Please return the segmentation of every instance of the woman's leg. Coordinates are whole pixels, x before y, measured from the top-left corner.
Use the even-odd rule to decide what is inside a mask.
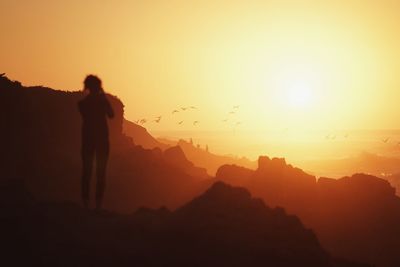
[[[106,185],[106,170],[109,154],[109,146],[108,142],[106,142],[102,144],[96,152],[96,174],[97,178],[96,191],[96,207],[97,209],[101,209]]]
[[[89,200],[90,180],[92,175],[92,171],[94,156],[94,150],[93,146],[86,144],[85,143],[82,147],[82,167],[81,192],[82,200],[85,207],[86,208],[88,208],[89,204]]]

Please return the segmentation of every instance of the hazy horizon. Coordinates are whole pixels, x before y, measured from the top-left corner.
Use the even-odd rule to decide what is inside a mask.
[[[289,147],[304,144],[324,144],[321,153],[323,155],[325,150],[326,156],[311,155],[304,158],[315,159],[338,159],[356,155],[361,152],[369,152],[389,156],[400,156],[400,129],[384,129],[366,130],[357,129],[353,130],[349,129],[348,130],[326,131],[328,130],[312,131],[308,131],[308,133],[300,133],[302,137],[298,138],[299,133],[294,130],[291,134],[290,130],[275,131],[254,132],[250,132],[243,134],[244,131],[186,131],[182,130],[170,131],[149,131],[154,137],[175,140],[183,139],[187,141],[192,138],[195,144],[199,144],[203,148],[208,144],[210,149],[220,154],[229,154],[239,156],[245,156],[253,160],[257,159],[258,155],[267,155],[285,157],[290,157],[290,152],[285,155],[285,151],[278,152],[278,146],[285,146]],[[245,147],[254,145],[253,149],[243,150],[237,148],[239,147]],[[265,147],[267,144],[275,146],[271,155],[271,150]],[[251,140],[243,138],[245,136],[251,136]],[[347,145],[356,145],[356,146],[346,148]],[[234,141],[239,141],[239,144],[235,144]],[[384,144],[386,138],[390,139]],[[310,146],[304,149],[310,150]],[[333,147],[335,151],[330,151]],[[330,134],[330,139],[327,138]]]

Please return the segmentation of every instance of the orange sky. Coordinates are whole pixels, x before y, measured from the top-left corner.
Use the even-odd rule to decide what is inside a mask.
[[[151,119],[163,114],[160,124],[150,123],[144,125],[151,130],[230,130],[235,128],[238,133],[243,130],[262,131],[270,129],[300,129],[400,128],[399,112],[400,56],[400,1],[350,1],[298,1],[258,1],[108,1],[104,0],[78,1],[37,0],[33,1],[12,0],[0,2],[0,24],[2,29],[0,47],[0,72],[6,72],[10,78],[19,80],[28,85],[44,85],[59,89],[80,90],[85,74],[96,73],[102,78],[107,91],[120,97],[126,105],[126,116],[132,120],[143,118]],[[171,115],[173,109],[193,105],[199,109]],[[228,115],[234,105],[241,105],[236,115]],[[196,119],[200,122],[196,127],[192,124]],[[228,118],[227,124],[221,121]],[[182,126],[176,123],[183,120]]]

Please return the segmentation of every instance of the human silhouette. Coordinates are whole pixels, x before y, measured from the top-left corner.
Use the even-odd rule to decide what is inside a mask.
[[[107,121],[107,118],[114,118],[114,113],[110,104],[107,99],[102,87],[101,81],[97,76],[89,75],[84,79],[84,91],[88,91],[89,93],[83,100],[79,101],[78,106],[82,119],[82,142],[81,153],[83,166],[82,167],[82,198],[85,208],[89,208],[89,201],[90,181],[92,174],[93,163],[95,158],[96,164],[96,174],[97,178],[96,189],[96,209],[101,209],[105,187],[106,169],[109,153],[109,137]]]

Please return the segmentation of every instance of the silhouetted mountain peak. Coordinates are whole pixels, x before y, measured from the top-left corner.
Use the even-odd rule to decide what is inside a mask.
[[[220,181],[213,184],[206,192],[199,197],[192,201],[195,202],[211,202],[218,203],[216,202],[233,203],[241,203],[241,204],[252,201],[251,195],[249,191],[242,187],[235,187]]]
[[[205,217],[210,221],[214,220],[217,222],[223,219],[229,221],[228,217],[237,222],[250,223],[260,220],[265,224],[264,227],[268,228],[268,226],[275,227],[277,223],[292,227],[294,225],[299,228],[303,227],[299,219],[294,216],[288,216],[283,208],[278,207],[273,209],[269,207],[259,198],[254,198],[247,189],[240,187],[236,187],[220,181],[216,182],[207,190],[201,195],[191,201],[176,211],[177,217],[182,217],[190,221],[190,225],[196,225],[198,221],[202,221]]]
[[[194,146],[193,143],[188,142],[183,139],[179,139],[177,143],[178,146],[190,146],[194,148],[196,147]]]
[[[258,160],[258,167],[260,170],[267,169],[272,169],[270,168],[277,169],[282,169],[286,167],[287,166],[286,162],[284,158],[273,158],[271,159],[267,156],[260,156]]]
[[[344,193],[353,195],[358,198],[363,197],[367,197],[372,200],[377,201],[381,197],[387,198],[388,197],[395,197],[396,190],[391,185],[388,181],[371,175],[359,173],[351,176],[344,177],[339,179],[321,178],[318,180],[318,184],[321,189],[326,190],[330,190],[333,188],[336,190],[340,190]]]
[[[123,133],[132,138],[134,143],[141,146],[146,149],[150,149],[159,148],[163,150],[169,147],[168,146],[168,145],[162,143],[157,140],[148,132],[146,128],[142,126],[125,119],[123,121]]]
[[[212,251],[216,251],[220,255],[224,255],[226,266],[263,266],[264,262],[268,262],[273,266],[294,266],[294,262],[302,262],[308,266],[328,266],[330,259],[327,253],[321,248],[317,239],[312,231],[305,229],[299,219],[295,216],[290,216],[281,208],[270,209],[261,199],[252,197],[248,190],[240,187],[234,187],[222,182],[216,182],[201,195],[174,212],[171,224],[172,233],[176,233],[175,236],[180,236],[182,242],[186,242],[187,253],[193,253],[193,246],[202,250],[210,249],[209,240],[213,240]],[[214,254],[208,252],[203,258],[204,264],[198,266],[209,266]],[[229,256],[233,251],[241,251],[234,260]]]
[[[167,157],[175,159],[174,160],[183,164],[187,164],[189,162],[180,146],[175,146],[170,148],[169,148],[164,151],[164,155]]]
[[[254,178],[262,178],[253,180],[257,183],[265,181],[265,180],[278,181],[284,182],[285,181],[290,181],[290,185],[293,185],[303,187],[303,186],[310,187],[315,186],[316,180],[315,176],[313,176],[305,172],[300,168],[296,168],[289,164],[287,164],[284,158],[270,158],[266,156],[260,156],[258,160],[259,167],[255,172]]]
[[[347,181],[357,186],[362,186],[374,188],[384,188],[388,190],[389,191],[393,191],[394,194],[394,188],[391,187],[390,183],[386,180],[379,178],[375,176],[361,173],[356,173],[358,174],[354,174],[350,177],[346,177],[342,178],[344,180],[342,181]]]
[[[186,155],[185,154],[180,146],[175,146],[169,148],[164,151],[164,157],[166,161],[175,166],[185,171],[186,173],[191,175],[195,177],[208,178],[208,175],[206,169],[197,167],[195,167],[193,163],[187,159]]]
[[[234,187],[222,182],[216,182],[207,190],[201,195],[197,197],[176,211],[178,218],[184,220],[193,227],[206,218],[210,221],[214,221],[217,223],[221,220],[226,220],[228,218],[244,220],[251,219],[255,212],[257,213],[262,210],[267,212],[271,210],[259,199],[253,199],[247,189],[240,187]]]
[[[254,174],[254,170],[251,170],[247,168],[235,165],[235,164],[231,165],[225,164],[220,167],[217,171],[216,176],[217,179],[224,181],[232,185],[237,185],[249,180],[252,175]]]
[[[6,73],[2,73],[0,76],[0,88],[5,89],[7,88],[12,89],[17,89],[22,87],[22,84],[18,81],[13,81],[8,78],[5,74]]]

